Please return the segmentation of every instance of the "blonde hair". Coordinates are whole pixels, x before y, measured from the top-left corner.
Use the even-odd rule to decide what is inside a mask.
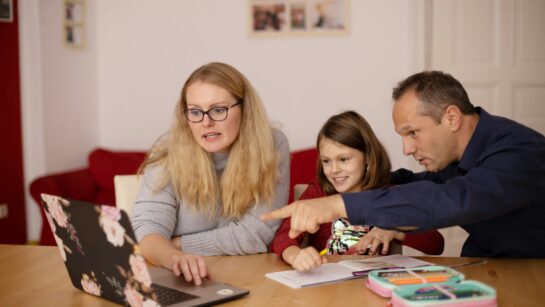
[[[176,119],[168,134],[157,142],[140,168],[141,173],[150,165],[162,165],[160,179],[155,188],[160,191],[170,182],[179,198],[186,200],[189,206],[211,218],[219,213],[222,217],[239,218],[249,209],[260,202],[271,203],[274,196],[274,188],[278,177],[277,168],[279,156],[276,151],[271,128],[261,101],[251,83],[235,67],[222,63],[214,62],[202,66],[192,73],[183,86],[180,99],[176,106]],[[197,81],[213,84],[226,90],[241,103],[242,116],[239,134],[231,147],[227,164],[220,179],[217,175],[211,155],[198,144],[193,136],[183,111],[187,108],[187,90],[190,85]],[[222,208],[216,208],[220,203]]]

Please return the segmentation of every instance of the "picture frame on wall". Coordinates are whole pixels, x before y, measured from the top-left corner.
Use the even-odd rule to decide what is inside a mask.
[[[349,30],[349,0],[249,0],[249,23],[250,35],[254,37],[289,36],[339,35],[346,35]]]
[[[64,19],[63,24],[64,32],[64,42],[66,46],[72,47],[81,48],[85,46],[85,0],[64,0],[64,6],[63,4],[64,13],[63,11]]]
[[[13,5],[12,0],[0,0],[0,22],[13,22]]]

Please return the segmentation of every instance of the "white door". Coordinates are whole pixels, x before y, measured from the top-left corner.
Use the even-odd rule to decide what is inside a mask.
[[[481,106],[490,113],[513,119],[545,134],[545,1],[541,0],[434,0],[425,2],[421,10],[428,22],[423,22],[429,41],[424,41],[428,48],[423,48],[426,70],[440,70],[450,73],[464,85],[474,105]],[[442,256],[459,256],[462,244],[467,236],[466,232],[458,226],[440,230],[445,238],[445,251]],[[414,250],[404,249],[403,252],[410,255],[418,254]]]
[[[431,54],[430,69],[443,70],[450,73],[464,85],[474,105],[482,106],[490,113],[510,118],[545,134],[545,1],[541,0],[440,0],[432,2],[431,43]]]

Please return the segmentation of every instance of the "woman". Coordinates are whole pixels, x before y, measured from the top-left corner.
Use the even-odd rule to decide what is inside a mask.
[[[329,118],[320,131],[317,138],[317,143],[320,159],[317,164],[317,182],[312,182],[302,195],[301,199],[315,198],[338,193],[357,192],[389,185],[389,179],[391,166],[388,154],[365,119],[355,111],[348,111]],[[308,234],[308,247],[301,247],[304,237],[304,233],[296,239],[289,238],[290,218],[284,220],[277,233],[271,246],[272,251],[297,270],[306,271],[319,266],[328,260],[319,252],[327,247],[330,252],[339,252],[339,246],[343,246],[351,252],[376,254],[381,246],[380,253],[385,254],[389,251],[391,241],[395,240],[429,254],[438,254],[442,253],[444,243],[441,234],[437,231],[430,231],[417,234],[405,234],[400,232],[362,226],[348,226],[348,231],[341,229],[340,233],[359,234],[358,239],[365,234],[358,243],[351,246],[346,246],[342,238],[332,236],[332,223],[323,224],[315,234]],[[345,227],[347,222],[343,220],[333,223]]]
[[[176,119],[169,133],[162,137],[152,149],[141,168],[143,175],[142,187],[133,209],[132,222],[143,255],[152,263],[172,270],[176,276],[183,274],[186,280],[201,284],[201,278],[208,274],[203,255],[239,255],[266,252],[279,223],[262,222],[259,218],[261,214],[279,208],[287,202],[289,187],[289,149],[287,139],[281,132],[270,127],[262,104],[256,92],[248,80],[236,69],[224,63],[209,63],[193,72],[183,86],[180,100],[176,107]]]

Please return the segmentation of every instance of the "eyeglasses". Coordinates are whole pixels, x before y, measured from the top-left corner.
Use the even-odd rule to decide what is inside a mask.
[[[209,118],[214,121],[222,121],[226,119],[228,115],[228,110],[242,103],[240,100],[239,102],[227,107],[217,106],[205,111],[198,109],[193,108],[191,109],[185,109],[183,112],[189,122],[196,123],[202,122],[204,118],[204,115],[208,115]]]

